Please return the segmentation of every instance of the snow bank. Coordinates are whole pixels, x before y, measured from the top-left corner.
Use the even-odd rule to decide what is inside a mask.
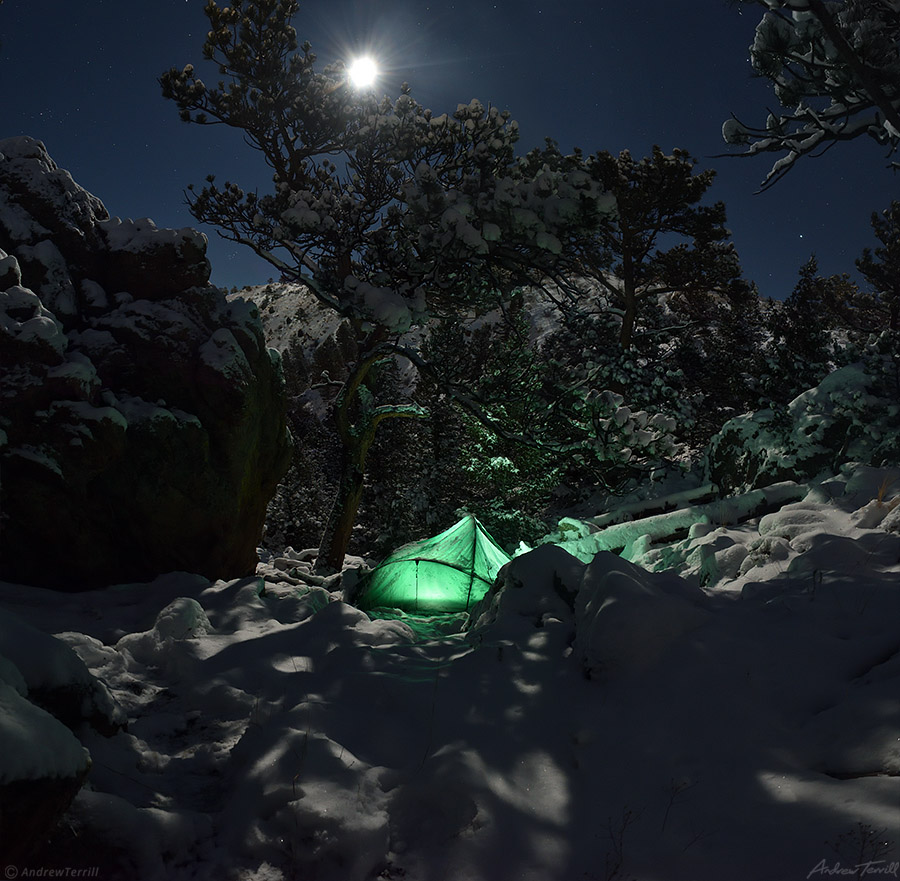
[[[68,728],[48,713],[28,701],[11,685],[0,683],[0,784],[24,780],[35,780],[51,777],[77,778],[90,767],[90,755]]]
[[[103,842],[110,848],[127,848],[133,856],[135,876],[148,881],[161,881],[170,875],[167,865],[194,857],[195,843],[207,838],[210,833],[208,818],[200,814],[148,807],[138,808],[126,799],[110,794],[98,792],[85,788],[76,797],[73,809],[90,829],[103,830]]]
[[[94,758],[90,789],[77,799],[68,821],[123,850],[133,877],[179,879],[363,881],[373,877],[464,878],[468,881],[537,881],[589,877],[616,865],[620,876],[671,881],[773,881],[806,877],[820,862],[855,866],[871,840],[897,846],[900,703],[900,534],[887,528],[900,508],[891,470],[858,467],[777,500],[776,509],[725,525],[711,517],[675,539],[635,541],[631,561],[603,552],[586,564],[559,547],[544,545],[509,562],[465,629],[421,627],[409,618],[374,621],[342,601],[338,583],[302,584],[303,555],[288,551],[253,578],[209,584],[185,574],[53,602],[53,595],[0,584],[0,602],[33,625],[52,622],[128,710],[129,731],[85,740]]]
[[[576,618],[575,653],[586,671],[596,677],[641,672],[652,666],[672,643],[709,619],[709,613],[702,608],[703,594],[669,573],[653,575],[613,554],[601,551],[586,568],[576,601]]]

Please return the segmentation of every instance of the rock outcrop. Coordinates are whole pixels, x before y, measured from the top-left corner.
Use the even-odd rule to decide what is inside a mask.
[[[290,460],[280,357],[266,347],[256,306],[210,287],[205,237],[193,230],[158,230],[152,221],[111,219],[101,203],[56,166],[40,142],[23,137],[0,141],[0,500],[0,579],[66,590],[80,590],[115,583],[151,580],[162,572],[184,569],[215,579],[253,573],[267,505]]]

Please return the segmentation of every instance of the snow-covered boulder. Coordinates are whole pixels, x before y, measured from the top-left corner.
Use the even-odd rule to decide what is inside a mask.
[[[495,629],[515,640],[518,628],[544,627],[552,619],[572,625],[576,597],[585,565],[558,545],[546,544],[514,559],[501,569],[495,585],[469,613],[476,629],[496,624]]]
[[[501,570],[494,588],[473,608],[471,638],[479,642],[507,642],[526,650],[533,646],[536,632],[545,635],[544,645],[561,656],[573,655],[588,676],[619,676],[637,674],[652,667],[675,642],[708,619],[703,591],[672,573],[653,573],[615,554],[601,550],[587,565],[559,546],[548,544],[515,558]]]
[[[89,753],[66,727],[46,711],[34,705],[12,685],[0,680],[0,851],[5,862],[12,866],[37,851],[55,827],[81,787],[90,768]]]
[[[600,552],[586,568],[576,600],[576,631],[574,651],[588,675],[615,675],[639,673],[653,666],[670,646],[687,633],[704,623],[710,614],[703,607],[703,592],[677,576],[667,573],[652,573],[612,553]]]
[[[40,698],[67,694],[70,699],[62,702],[63,711],[81,713],[96,708],[90,699],[97,695],[108,701],[106,708],[113,715],[118,709],[108,691],[98,683],[68,646],[37,630],[12,613],[0,610],[0,853],[11,865],[34,852],[41,846],[83,784],[91,763],[88,751]]]
[[[103,734],[110,735],[125,727],[127,720],[124,712],[103,682],[91,674],[85,663],[67,642],[35,628],[8,610],[0,610],[0,654],[21,677],[21,683],[27,691],[18,690],[73,730],[86,722]],[[0,666],[0,681],[5,677]]]
[[[102,204],[57,167],[40,142],[22,137],[0,141],[0,340],[0,468],[4,471],[0,507],[0,579],[69,590],[151,579],[164,571],[192,571],[213,578],[252,574],[268,502],[287,466],[290,453],[280,358],[266,347],[256,306],[209,287],[205,237],[192,230],[158,230],[151,221],[110,219]]]

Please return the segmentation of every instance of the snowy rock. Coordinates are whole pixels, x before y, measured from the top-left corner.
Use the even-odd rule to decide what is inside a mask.
[[[900,533],[900,506],[894,505],[881,521],[881,528],[890,533]]]
[[[18,668],[13,663],[3,656],[0,656],[0,685],[6,685],[10,686],[19,694],[24,697],[27,696],[28,691],[24,678]]]
[[[86,772],[90,764],[89,753],[67,728],[46,711],[36,706],[18,693],[12,686],[0,684],[0,752],[3,757],[0,767],[0,785],[25,780],[33,781],[45,778],[77,778]]]
[[[638,673],[651,668],[674,642],[706,621],[710,614],[701,607],[702,593],[672,574],[651,573],[611,553],[601,551],[585,571],[575,604],[576,620],[575,654],[590,675]]]
[[[0,683],[0,844],[4,861],[12,865],[38,851],[82,786],[91,764],[88,752],[67,728],[46,711],[34,705],[9,685]]]
[[[851,519],[858,528],[865,529],[870,529],[875,528],[882,524],[885,519],[892,509],[891,506],[878,499],[874,499],[851,514]]]
[[[693,542],[693,546],[685,558],[686,568],[682,575],[696,575],[701,585],[712,586],[725,581],[733,580],[738,575],[745,560],[749,554],[748,548],[742,543],[734,541],[729,535],[714,532],[712,535],[699,537]]]
[[[108,710],[119,709],[107,691],[65,644],[34,628],[7,610],[0,613],[0,850],[4,859],[13,863],[36,851],[56,825],[83,783],[91,764],[89,753],[67,727],[90,713],[94,693],[109,700]]]
[[[744,575],[752,569],[770,562],[775,562],[787,560],[790,554],[790,547],[787,540],[770,535],[756,539],[750,544],[747,555],[742,562],[740,568],[740,574]]]
[[[761,518],[759,525],[759,531],[762,536],[770,535],[791,541],[801,535],[820,530],[827,514],[819,508],[796,505],[790,505],[784,507],[781,511],[770,513]]]
[[[585,566],[567,551],[553,544],[545,544],[514,559],[500,570],[496,584],[471,611],[470,616],[476,629],[492,626],[492,633],[499,631],[514,639],[521,628],[543,627],[551,618],[571,624],[578,589]]]
[[[191,228],[176,230],[159,230],[149,218],[134,221],[117,217],[97,223],[109,245],[108,265],[98,281],[109,291],[125,290],[137,297],[153,299],[170,292],[207,285],[211,268],[205,255],[207,238]]]
[[[204,237],[191,230],[160,230],[149,220],[110,220],[102,204],[55,165],[40,142],[25,137],[0,141],[0,413],[2,484],[0,578],[69,591],[146,580],[172,570],[191,571],[213,578],[252,574],[268,502],[286,468],[290,455],[280,358],[266,347],[256,306],[209,287]],[[48,543],[48,511],[53,511],[52,541]]]
[[[153,626],[149,631],[128,635],[119,640],[115,648],[120,652],[125,652],[143,665],[156,666],[177,667],[181,660],[181,650],[176,644],[180,642],[210,633],[213,628],[203,609],[194,598],[180,597],[174,600],[159,613]]]
[[[0,655],[20,671],[30,699],[70,728],[78,728],[84,721],[103,734],[110,735],[125,727],[127,720],[123,711],[104,683],[91,674],[84,662],[66,642],[33,627],[12,612],[0,609]],[[15,686],[15,682],[4,676],[8,683]]]

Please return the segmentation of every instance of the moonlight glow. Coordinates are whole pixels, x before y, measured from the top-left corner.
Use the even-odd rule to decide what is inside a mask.
[[[355,88],[367,88],[373,85],[378,75],[378,69],[374,60],[368,56],[364,56],[354,60],[350,65],[348,69],[348,74],[350,81]]]

